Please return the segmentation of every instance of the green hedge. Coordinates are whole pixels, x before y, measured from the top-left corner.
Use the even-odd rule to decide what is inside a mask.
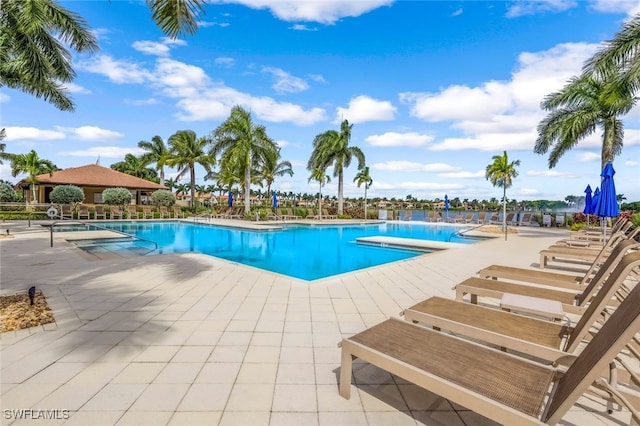
[[[38,212],[16,211],[0,211],[0,220],[27,220],[29,219],[34,220],[45,220],[49,219],[46,212]]]

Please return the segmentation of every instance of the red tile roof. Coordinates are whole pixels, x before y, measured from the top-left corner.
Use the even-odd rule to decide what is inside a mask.
[[[47,174],[37,175],[37,181],[42,184],[54,184],[59,185],[64,184],[68,184],[80,186],[109,187],[122,187],[134,189],[144,189],[148,190],[169,189],[159,184],[116,171],[112,169],[93,164],[89,165],[57,171],[51,175]]]

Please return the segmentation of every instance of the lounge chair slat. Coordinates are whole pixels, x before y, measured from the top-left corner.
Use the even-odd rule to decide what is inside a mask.
[[[458,299],[462,299],[462,294],[475,294],[467,289],[480,288],[485,291],[481,294],[491,297],[489,293],[493,292],[497,298],[501,298],[503,293],[509,293],[541,298],[546,299],[558,300],[562,303],[570,305],[575,304],[576,296],[580,294],[577,292],[563,291],[529,285],[521,285],[513,283],[481,278],[472,277],[458,284],[456,288]]]
[[[472,344],[466,341],[453,338],[445,334],[418,327],[405,322],[390,319],[348,339],[451,382],[531,416],[538,417],[546,394],[554,375],[554,371],[544,366],[528,362],[492,349]]]

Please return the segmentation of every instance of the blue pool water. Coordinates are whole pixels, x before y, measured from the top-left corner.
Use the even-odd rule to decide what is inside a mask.
[[[306,280],[312,280],[414,257],[425,252],[355,244],[356,238],[371,236],[387,236],[461,243],[469,243],[475,241],[456,234],[461,228],[443,225],[390,223],[362,225],[320,226],[290,225],[281,230],[256,231],[243,229],[177,222],[119,222],[101,222],[99,226],[124,232],[157,243],[161,253],[197,252]]]

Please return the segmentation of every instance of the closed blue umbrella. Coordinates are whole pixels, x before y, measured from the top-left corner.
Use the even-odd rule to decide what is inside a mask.
[[[585,192],[585,206],[583,212],[587,217],[587,226],[589,226],[589,215],[593,214],[592,190],[589,184],[587,186],[584,192]]]
[[[233,193],[231,192],[229,192],[228,197],[228,206],[231,207],[233,206]]]
[[[272,204],[273,208],[277,208],[278,204],[277,199],[277,195],[275,191],[273,191],[272,194],[273,200]]]
[[[448,196],[446,193],[444,197],[445,206],[445,210],[446,212],[445,217],[448,218],[449,202]]]
[[[615,172],[611,163],[607,163],[601,174],[602,179],[600,196],[594,212],[597,216],[604,218],[613,218],[619,216],[619,207],[617,203],[617,199],[614,180],[613,179]],[[606,236],[606,222],[605,220],[604,233]]]
[[[591,208],[592,210],[592,214],[595,214],[596,208],[600,198],[600,190],[597,186],[594,192],[593,192]]]

